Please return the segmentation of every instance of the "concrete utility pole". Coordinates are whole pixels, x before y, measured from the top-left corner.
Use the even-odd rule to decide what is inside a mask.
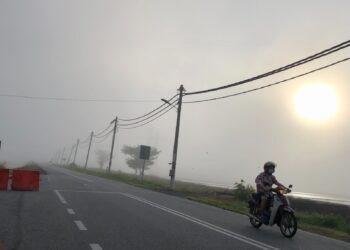
[[[57,166],[59,158],[60,150],[59,150],[55,152],[57,153],[54,154],[54,157],[53,164],[56,164]]]
[[[69,155],[68,159],[66,163],[66,166],[68,166],[73,152],[75,145],[73,144]]]
[[[115,122],[114,123],[113,136],[111,148],[110,157],[109,161],[108,172],[110,172],[112,163],[113,154],[114,148],[115,138],[117,126],[118,121],[118,117],[116,117],[111,123]]]
[[[90,139],[87,155],[86,157],[85,168],[87,168],[87,166],[90,150],[92,141],[94,133],[92,130],[90,137]]]
[[[184,89],[183,85],[181,85],[179,91],[179,95],[177,111],[177,119],[174,144],[173,150],[173,154],[172,167],[169,174],[171,178],[170,183],[170,189],[173,190],[175,189],[175,175],[177,158],[178,142],[179,138],[180,122],[181,116],[182,100],[184,92],[185,89]]]
[[[59,165],[61,165],[64,159],[65,147],[64,147],[59,161]]]
[[[74,155],[73,164],[75,164],[77,152],[79,145],[80,141],[78,138],[77,141]]]

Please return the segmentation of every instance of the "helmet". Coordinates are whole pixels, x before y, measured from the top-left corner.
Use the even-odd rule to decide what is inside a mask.
[[[276,164],[274,162],[270,161],[266,162],[264,165],[264,169],[265,171],[271,168],[275,169],[276,168]]]

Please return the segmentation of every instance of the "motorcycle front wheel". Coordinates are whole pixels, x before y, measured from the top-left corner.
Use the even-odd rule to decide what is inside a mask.
[[[250,217],[249,219],[252,226],[256,228],[259,228],[262,224],[262,222],[253,218]],[[257,208],[253,207],[249,209],[249,211],[251,215],[256,216],[257,216],[258,212],[257,214]]]
[[[297,230],[297,222],[296,218],[294,214],[289,212],[286,212],[282,214],[282,215],[280,223],[280,230],[284,237],[291,238],[296,234]]]

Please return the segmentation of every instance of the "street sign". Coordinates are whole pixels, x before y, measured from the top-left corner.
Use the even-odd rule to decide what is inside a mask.
[[[151,148],[150,146],[142,145],[140,145],[140,153],[139,158],[145,160],[149,160],[150,156]]]

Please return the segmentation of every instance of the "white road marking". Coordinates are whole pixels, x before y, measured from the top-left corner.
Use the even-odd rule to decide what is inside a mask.
[[[83,221],[74,221],[77,226],[79,230],[86,231],[87,229],[85,226],[82,222]]]
[[[210,223],[180,212],[161,205],[147,200],[127,193],[118,192],[114,191],[100,191],[78,190],[58,190],[61,192],[67,192],[90,193],[113,194],[119,194],[146,204],[177,216],[189,221],[227,236],[233,238],[251,245],[264,250],[280,250],[277,248],[272,246],[245,236],[228,230]]]
[[[93,243],[91,244],[90,245],[91,249],[94,250],[102,250],[102,248],[99,244]]]
[[[75,213],[73,209],[69,208],[67,208],[68,215],[69,214],[74,215]]]
[[[68,190],[68,189],[66,190],[62,189],[57,191],[64,192],[69,192],[84,193],[94,193],[109,194],[120,194],[120,192],[114,191],[104,191],[88,190]]]
[[[54,191],[58,197],[61,202],[61,203],[66,204],[67,204],[67,202],[63,197],[58,190],[54,190]]]
[[[196,218],[186,214],[177,211],[166,207],[161,205],[141,198],[130,194],[124,193],[120,193],[120,194],[132,199],[133,199],[146,204],[177,216],[194,223],[222,234],[246,243],[250,245],[254,246],[260,249],[267,250],[278,250],[278,248],[276,248],[270,245],[264,243],[233,232],[210,223]]]
[[[59,172],[60,172],[72,177],[82,180],[89,182],[93,182],[92,180],[82,177],[78,176],[68,173],[65,171],[59,170],[56,168],[54,169]]]

